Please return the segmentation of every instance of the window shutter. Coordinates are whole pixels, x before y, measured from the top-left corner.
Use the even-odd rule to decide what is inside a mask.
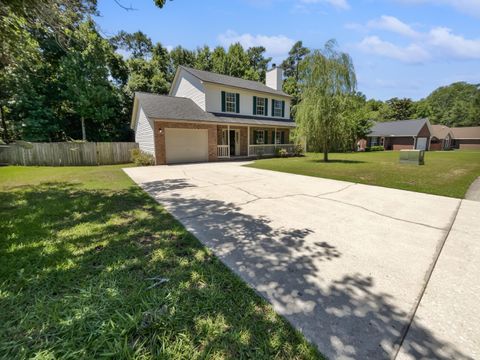
[[[264,113],[265,116],[268,116],[268,98],[265,98],[264,101],[265,108]]]
[[[236,113],[240,113],[240,94],[238,93],[236,93]]]
[[[285,132],[283,131],[281,131],[281,144],[285,144]]]
[[[257,97],[255,96],[253,96],[253,115],[256,115],[257,113],[256,109],[257,107]]]
[[[264,130],[264,144],[268,144],[268,130]]]
[[[283,99],[282,104],[282,117],[285,117],[285,102]]]
[[[271,113],[273,117],[274,115],[275,100],[273,98],[271,104],[272,106],[272,108]]]
[[[225,91],[222,91],[221,94],[221,108],[222,112],[225,112],[226,111],[225,104]]]

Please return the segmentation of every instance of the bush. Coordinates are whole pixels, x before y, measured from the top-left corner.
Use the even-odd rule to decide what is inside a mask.
[[[370,147],[366,147],[365,150],[366,152],[383,151],[385,150],[384,146],[372,146]]]
[[[142,151],[139,149],[132,149],[131,152],[131,157],[134,164],[138,166],[150,166],[155,165],[155,160],[153,155],[147,153]]]
[[[275,152],[277,157],[287,157],[288,155],[288,153],[286,149],[282,148],[277,148]]]
[[[304,154],[304,147],[302,145],[298,144],[296,145],[295,146],[293,151],[293,155],[298,157],[299,156],[303,156]]]

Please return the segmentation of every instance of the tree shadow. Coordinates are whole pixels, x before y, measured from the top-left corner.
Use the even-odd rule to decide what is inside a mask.
[[[391,358],[400,345],[410,322],[409,314],[397,306],[398,301],[388,294],[375,289],[375,280],[368,275],[354,272],[333,281],[322,279],[322,263],[334,261],[342,256],[335,246],[324,241],[314,241],[308,237],[314,233],[308,228],[294,229],[273,227],[269,218],[251,216],[242,211],[241,206],[216,200],[184,197],[167,193],[158,198],[174,215],[238,275],[250,284],[273,305],[277,312],[283,315],[311,341],[318,345],[320,351],[330,358],[345,358],[378,359]],[[418,325],[410,330],[415,335],[404,341],[403,348],[407,354],[417,358],[440,359],[472,359],[460,349],[438,338],[427,328]]]
[[[236,358],[319,358],[316,349],[307,346],[303,338],[274,313],[244,282],[234,275],[161,207],[136,186],[122,191],[85,190],[68,183],[51,183],[33,187],[18,187],[8,192],[0,192],[0,279],[0,352],[7,358],[26,358],[38,355],[62,358],[72,356],[89,357],[106,356],[120,358],[141,356],[191,359],[215,357]],[[171,181],[171,187],[190,187],[180,181]],[[164,192],[165,183],[151,190]],[[293,232],[291,237],[300,238],[303,232]],[[157,285],[158,278],[169,280]]]
[[[0,195],[0,233],[7,234],[0,244],[0,324],[0,350],[7,357],[32,357],[36,354],[67,357],[73,349],[85,357],[108,354],[112,357],[166,357],[190,359],[216,357],[235,358],[315,358],[319,355],[306,346],[299,335],[282,323],[242,280],[235,276],[162,208],[137,187],[120,191],[84,190],[66,182],[18,189]],[[398,308],[389,294],[375,292],[373,279],[365,274],[354,273],[332,282],[322,280],[322,263],[333,262],[343,256],[334,245],[322,240],[311,241],[312,229],[275,227],[268,218],[246,215],[238,206],[217,200],[181,197],[170,190],[190,188],[188,181],[149,182],[149,192],[158,196],[189,229],[238,275],[249,283],[326,355],[332,357],[381,359],[390,357],[408,324],[407,314]],[[438,339],[425,328],[416,325],[411,343],[404,344],[408,354],[416,358],[469,359],[462,351]],[[155,278],[169,279],[164,283],[156,285]]]
[[[366,161],[356,160],[349,160],[335,159],[331,159],[326,162],[322,159],[310,159],[309,162],[319,163],[330,164],[358,164],[367,163]]]

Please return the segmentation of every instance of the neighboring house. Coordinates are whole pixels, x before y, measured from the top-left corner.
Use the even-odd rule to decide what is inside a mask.
[[[480,126],[475,127],[461,127],[451,128],[454,138],[454,142],[453,146],[458,149],[480,149]]]
[[[141,150],[154,155],[157,164],[165,164],[189,162],[215,161],[222,158],[245,157],[264,155],[273,155],[278,147],[293,151],[293,145],[290,141],[290,130],[296,126],[290,118],[290,103],[291,97],[282,91],[282,70],[274,66],[266,75],[266,84],[180,66],[177,70],[169,96],[141,93],[135,94],[131,125],[135,132],[135,139]]]
[[[430,150],[450,150],[453,145],[453,134],[452,129],[444,125],[431,125],[432,131],[432,135],[430,143]]]
[[[428,119],[417,119],[413,120],[406,120],[387,122],[378,122],[373,125],[370,132],[367,136],[366,147],[379,146],[383,146],[387,150],[418,149],[425,150],[429,149],[430,140],[432,132],[431,126]]]

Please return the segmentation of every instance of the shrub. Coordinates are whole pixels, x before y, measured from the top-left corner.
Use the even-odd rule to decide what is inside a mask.
[[[276,152],[276,156],[279,157],[287,157],[288,155],[288,153],[286,149],[282,148],[277,148],[275,152]]]
[[[142,151],[139,149],[132,149],[131,152],[131,157],[134,164],[138,166],[151,166],[155,164],[155,160],[153,155],[147,153]]]
[[[373,146],[369,147],[366,147],[365,150],[366,152],[373,151],[371,152],[376,151],[383,151],[385,150],[384,146]]]
[[[304,152],[304,147],[300,144],[296,144],[294,148],[293,153],[294,156],[303,156]]]

